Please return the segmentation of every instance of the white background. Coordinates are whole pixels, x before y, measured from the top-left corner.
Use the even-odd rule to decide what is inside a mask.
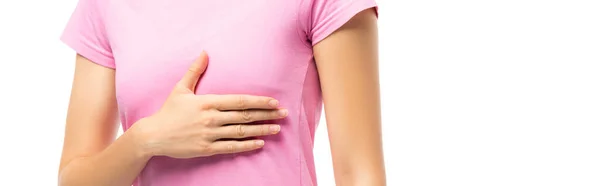
[[[600,6],[597,1],[569,0],[515,0],[493,1],[459,0],[379,0],[380,9],[381,69],[385,154],[389,186],[450,185],[470,186],[505,185],[554,185],[577,186],[600,185]],[[56,185],[57,168],[62,144],[64,122],[73,72],[74,53],[57,39],[76,4],[76,0],[43,0],[15,1],[1,0],[0,5],[0,149],[0,185]],[[334,185],[325,126],[323,122],[318,129],[315,150],[319,182],[323,186]]]

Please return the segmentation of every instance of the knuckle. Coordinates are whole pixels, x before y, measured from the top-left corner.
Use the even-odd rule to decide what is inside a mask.
[[[242,126],[244,125],[239,125],[235,128],[237,129],[236,131],[238,136],[240,137],[244,137],[246,133],[245,129],[246,128]]]
[[[234,153],[236,149],[235,145],[231,144],[228,144],[227,146],[228,152],[233,153]]]
[[[243,150],[246,151],[250,149],[252,149],[253,146],[252,143],[248,142],[244,142],[246,143],[241,144]]]
[[[205,126],[210,126],[215,124],[216,123],[216,119],[213,117],[205,117],[203,120],[202,124]]]
[[[209,99],[204,96],[198,96],[197,99],[199,103],[201,109],[208,109],[213,105],[211,104],[207,101],[211,99]]]
[[[265,135],[269,134],[269,126],[262,126],[261,129],[261,135]]]
[[[261,144],[260,146],[257,142],[253,141],[249,141],[247,144],[248,148],[248,150],[252,150],[256,149],[261,148]]]
[[[211,106],[211,104],[209,102],[210,99],[211,101],[210,96],[206,95],[202,95],[200,96],[195,96],[198,98],[198,102],[200,102],[200,106],[205,107]]]
[[[205,110],[209,109],[214,105],[204,102],[200,102],[199,107],[200,105],[200,109]]]
[[[244,121],[248,122],[252,121],[252,113],[251,115],[250,111],[246,110],[242,110],[240,116],[241,114],[241,119]]]
[[[213,130],[207,130],[203,133],[203,137],[206,139],[218,139],[219,137],[218,133]]]
[[[214,154],[215,150],[211,145],[205,144],[201,144],[199,145],[201,150],[202,151],[206,154],[210,155]]]
[[[275,111],[270,111],[270,117],[277,118],[281,117],[280,116],[280,114],[278,110],[273,110]]]
[[[239,108],[244,109],[247,107],[247,101],[244,97],[244,96],[239,95],[238,97],[237,95],[238,103]]]
[[[211,104],[211,107],[217,110],[221,110],[222,108],[222,104],[218,102]]]
[[[217,100],[216,102],[215,96],[211,95],[202,95],[201,97],[200,95],[201,108],[205,110],[214,109],[220,110],[218,109],[220,109],[222,105]]]
[[[192,65],[188,68],[188,72],[195,74],[199,73],[200,71],[198,67],[198,65],[194,64]]]
[[[238,150],[239,152],[248,151],[249,149],[248,143],[246,142],[242,142],[244,143],[240,143],[239,146]]]

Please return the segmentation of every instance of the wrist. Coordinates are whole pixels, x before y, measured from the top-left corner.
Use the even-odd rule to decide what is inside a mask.
[[[158,155],[158,151],[156,147],[156,143],[153,143],[152,136],[154,136],[150,130],[148,130],[146,125],[153,121],[149,118],[142,118],[133,124],[127,131],[133,139],[134,148],[136,152],[135,152],[139,157],[148,159],[154,156]]]

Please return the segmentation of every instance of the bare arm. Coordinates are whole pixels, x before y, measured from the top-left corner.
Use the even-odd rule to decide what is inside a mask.
[[[385,185],[385,174],[382,149],[378,68],[378,42],[376,18],[374,11],[370,9],[359,13],[341,28],[325,39],[314,46],[314,52],[321,83],[325,105],[326,116],[332,153],[336,183],[340,186],[357,186],[361,185],[380,186]]]
[[[64,186],[77,185],[86,185],[90,186],[97,185],[130,186],[135,178],[143,168],[150,157],[142,153],[135,140],[135,136],[130,132],[126,132],[114,142],[118,126],[118,118],[115,94],[115,70],[97,65],[78,54],[76,61],[76,66],[67,118],[63,152],[61,159],[59,171],[59,185]]]
[[[280,119],[287,116],[287,110],[278,107],[278,101],[269,97],[245,95],[195,95],[194,91],[199,79],[206,68],[208,60],[207,54],[203,52],[197,60],[192,63],[188,71],[176,85],[159,111],[148,117],[141,119],[114,142],[117,129],[117,111],[115,91],[115,71],[95,64],[83,57],[78,56],[76,61],[75,75],[67,119],[63,151],[59,171],[59,186],[130,186],[152,156],[167,156],[175,158],[190,158],[249,151],[261,148],[265,145],[263,140],[247,138],[259,136],[276,135],[281,128],[276,124],[243,124],[258,121]],[[247,140],[230,140],[235,138]],[[239,125],[227,125],[234,123]]]

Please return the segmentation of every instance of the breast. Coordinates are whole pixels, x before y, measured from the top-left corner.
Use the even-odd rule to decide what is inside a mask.
[[[198,86],[197,94],[250,94],[267,96],[280,97],[287,92],[298,91],[298,88],[302,86],[302,76],[306,69],[306,65],[310,59],[304,54],[295,52],[289,47],[285,47],[282,41],[278,41],[275,39],[262,39],[266,37],[252,37],[248,34],[227,34],[223,33],[217,42],[208,43],[203,47],[209,55],[209,65]]]
[[[209,65],[197,88],[196,94],[246,94],[268,96],[283,100],[282,104],[296,101],[301,93],[307,66],[312,57],[312,51],[306,44],[298,30],[297,10],[296,3],[263,0],[255,1],[233,0],[236,2],[226,1],[176,1],[158,4],[146,3],[135,3],[127,1],[113,1],[113,7],[109,13],[109,21],[111,44],[116,62],[117,70],[116,82],[119,105],[123,116],[131,123],[158,110],[176,83],[181,78],[195,58],[204,50],[209,54]],[[231,3],[238,4],[231,7]]]

